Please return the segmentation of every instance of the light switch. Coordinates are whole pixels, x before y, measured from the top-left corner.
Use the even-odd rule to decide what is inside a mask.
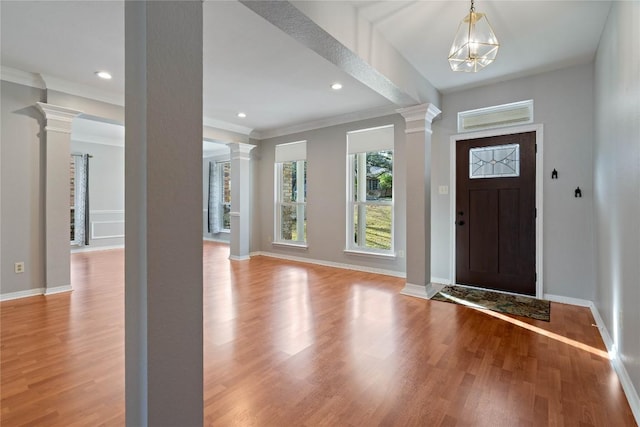
[[[449,187],[446,185],[440,185],[439,188],[439,194],[443,195],[447,195],[449,192]]]

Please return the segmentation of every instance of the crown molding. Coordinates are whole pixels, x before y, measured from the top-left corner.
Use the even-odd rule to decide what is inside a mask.
[[[234,124],[217,119],[209,117],[203,117],[203,126],[238,133],[243,135],[248,136],[252,133],[253,129],[248,127],[243,126]]]
[[[102,145],[113,146],[123,148],[124,146],[124,140],[122,139],[111,138],[94,135],[83,133],[77,133],[74,131],[71,141],[74,142],[95,144]]]
[[[47,89],[65,93],[72,95],[91,99],[120,106],[124,106],[124,94],[120,94],[95,88],[87,85],[71,82],[57,77],[44,74],[41,75]]]
[[[39,89],[47,89],[44,81],[39,74],[24,71],[4,66],[0,66],[0,76],[1,80],[31,87]]]
[[[285,127],[262,131],[256,131],[251,136],[257,139],[267,139],[302,132],[363,120],[395,114],[396,110],[394,107],[386,106],[350,113],[307,122]]]

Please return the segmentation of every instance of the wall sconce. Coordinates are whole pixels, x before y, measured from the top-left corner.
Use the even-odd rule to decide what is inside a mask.
[[[581,198],[582,196],[582,192],[580,188],[578,186],[575,190],[575,197],[577,198]]]
[[[554,167],[554,169],[551,174],[551,179],[558,179],[558,172]]]

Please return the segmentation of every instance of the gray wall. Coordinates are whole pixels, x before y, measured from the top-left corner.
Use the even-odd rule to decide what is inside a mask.
[[[595,76],[595,128],[596,132],[594,157],[595,221],[598,247],[595,303],[620,354],[621,359],[637,391],[640,392],[640,288],[640,61],[638,54],[640,50],[640,2],[614,2],[601,39],[596,59]]]
[[[543,242],[544,250],[544,293],[590,300],[595,296],[594,264],[592,164],[593,160],[593,64],[578,66],[443,95],[441,119],[434,122],[432,192],[433,196],[432,277],[450,278],[451,250],[449,235],[450,225],[453,220],[450,211],[449,196],[437,194],[438,185],[449,185],[450,136],[457,134],[456,120],[457,112],[530,99],[534,99],[534,122],[544,125],[544,186],[543,190],[544,218]],[[575,199],[573,191],[579,185],[584,197]],[[550,174],[555,167],[559,173],[559,179],[551,181]]]
[[[253,228],[252,242],[258,243],[258,247],[252,247],[252,251],[260,250],[285,255],[401,272],[405,272],[405,258],[389,259],[345,254],[346,212],[346,133],[350,131],[391,124],[395,125],[394,181],[395,212],[394,247],[396,251],[405,251],[405,178],[404,120],[399,114],[344,124],[260,141],[255,156],[259,157],[254,204],[254,210],[259,211],[258,226]],[[307,140],[307,230],[308,250],[303,250],[272,245],[274,230],[274,166],[275,144]]]
[[[0,180],[1,192],[1,229],[0,292],[4,294],[44,287],[44,186],[43,164],[44,148],[39,137],[41,114],[34,106],[36,102],[44,100],[44,91],[8,82],[1,81],[1,140],[0,144],[1,174]],[[25,261],[25,272],[21,274],[14,274],[14,262]]]
[[[75,140],[72,133],[71,153],[89,154],[93,156],[90,160],[89,167],[90,235],[89,248],[97,248],[107,246],[119,246],[124,245],[124,147],[111,145],[99,144]],[[121,236],[110,238],[106,236]]]
[[[44,229],[44,143],[40,140],[42,115],[34,106],[39,101],[80,110],[84,113],[113,122],[122,122],[124,116],[122,107],[53,91],[46,91],[8,82],[2,80],[1,85],[1,169],[1,225],[0,294],[5,294],[41,288],[45,286]],[[94,182],[101,183],[98,177],[100,169],[122,168],[122,165],[102,164],[101,158],[115,159],[119,156],[107,148],[94,148],[96,154],[91,165],[95,167],[91,176]],[[109,201],[102,205],[99,196],[93,196],[91,209],[110,209],[102,206],[117,206],[118,202]],[[25,273],[14,274],[14,262],[25,261]],[[101,192],[110,194],[111,183],[104,180],[97,189]],[[121,178],[115,185],[123,188],[123,182]],[[120,203],[119,209],[124,209]]]

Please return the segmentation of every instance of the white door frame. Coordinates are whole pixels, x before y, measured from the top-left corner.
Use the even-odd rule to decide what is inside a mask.
[[[536,172],[535,184],[536,188],[535,205],[537,211],[536,222],[536,265],[535,270],[537,279],[536,284],[536,298],[543,298],[543,193],[543,124],[530,124],[505,128],[493,129],[476,132],[453,135],[450,138],[450,210],[449,214],[450,220],[451,264],[450,276],[452,284],[456,284],[456,231],[455,227],[456,195],[456,142],[465,140],[530,132],[536,132]]]

